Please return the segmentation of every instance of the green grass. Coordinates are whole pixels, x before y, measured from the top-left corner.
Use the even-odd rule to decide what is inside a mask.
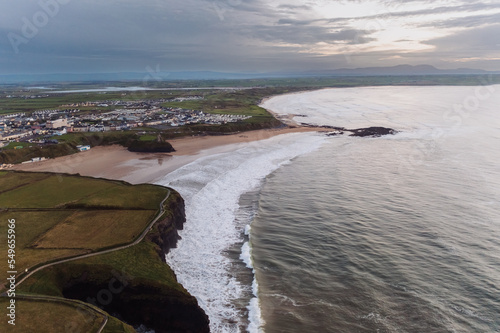
[[[103,316],[83,306],[77,307],[70,304],[53,301],[45,301],[18,299],[16,301],[16,317],[15,326],[9,325],[5,316],[0,322],[0,331],[5,332],[19,333],[36,332],[42,333],[65,332],[96,332],[103,323]],[[8,298],[0,298],[0,305],[4,312],[8,304]],[[115,321],[112,325],[117,326]],[[126,332],[124,331],[114,331],[117,332]],[[134,332],[129,330],[128,332]]]
[[[188,96],[194,92],[186,91],[145,91],[143,92],[109,92],[105,94],[92,92],[93,93],[77,93],[55,94],[49,94],[49,97],[32,99],[14,98],[0,98],[0,114],[7,114],[19,112],[23,112],[30,113],[37,110],[50,109],[72,109],[77,108],[84,112],[95,110],[106,112],[114,107],[63,107],[63,105],[91,101],[97,101],[110,100],[115,101],[119,100],[130,101],[145,99],[173,98],[177,97]],[[21,93],[19,89],[13,89],[10,94],[15,93],[21,95],[29,95],[31,94]]]
[[[70,133],[59,136],[51,137],[54,139],[70,144],[74,146],[79,145],[91,145],[92,147],[101,145],[118,144],[124,144],[128,141],[138,138],[135,131],[114,131],[112,132],[105,132],[93,133],[89,132],[77,133]]]
[[[135,329],[131,326],[121,321],[114,317],[110,316],[109,317],[108,322],[102,332],[105,333],[136,333]]]
[[[63,176],[55,176],[55,175],[7,192],[0,193],[0,207],[19,208],[53,208],[78,201],[85,197],[93,195],[99,192],[110,188],[117,185],[103,180],[92,180],[83,178]],[[22,174],[13,174],[14,177],[22,177]]]
[[[218,114],[228,114],[245,115],[255,117],[271,117],[269,113],[256,105],[262,97],[266,96],[271,91],[268,89],[251,89],[232,92],[228,92],[222,91],[209,94],[206,94],[204,100],[191,100],[180,102],[169,102],[164,104],[164,106],[178,108],[201,110],[207,113]]]
[[[37,146],[27,147],[23,149],[14,149],[0,150],[0,163],[19,163],[30,160],[32,158],[38,157],[53,158],[68,155],[77,152],[74,146],[64,143],[62,144],[58,144],[42,146]]]
[[[62,258],[86,252],[80,249],[45,249],[41,250],[33,248],[33,244],[40,235],[42,235],[70,216],[73,213],[69,211],[15,211],[2,211],[0,214],[1,225],[0,223],[0,244],[7,244],[7,235],[8,229],[7,220],[12,219],[16,219],[16,239],[15,237],[16,245],[15,267],[18,272],[22,272],[26,269],[39,263],[49,261],[58,258]],[[0,278],[4,282],[7,275],[7,259],[0,261]],[[1,253],[7,258],[7,246]]]
[[[5,192],[14,188],[21,187],[25,185],[34,183],[43,179],[50,177],[50,175],[41,173],[25,173],[21,176],[15,173],[8,171],[0,171],[0,193]],[[0,207],[2,207],[1,204],[2,201],[0,201]]]
[[[158,246],[149,241],[145,240],[135,246],[122,250],[53,266],[36,273],[27,280],[18,288],[20,292],[33,295],[49,295],[57,297],[63,297],[68,293],[81,293],[76,298],[86,301],[97,297],[99,290],[109,290],[109,285],[114,281],[116,286],[124,288],[119,293],[113,294],[113,298],[108,306],[116,306],[113,302],[120,304],[135,304],[139,303],[160,305],[164,302],[182,304],[195,304],[195,299],[177,282],[175,274],[168,265],[161,261],[158,251]],[[109,329],[113,332],[130,332],[118,322],[111,322]],[[113,313],[113,311],[105,308],[108,312]]]
[[[165,187],[150,185],[142,185],[132,186],[120,181],[110,181],[102,179],[45,173],[35,173],[9,172],[0,177],[0,208],[57,208],[68,206],[75,207],[88,206],[94,208],[99,208],[142,209],[153,210],[157,209],[157,202],[166,196],[168,191]]]
[[[144,229],[158,211],[158,205],[168,193],[168,188],[152,185],[139,185],[133,186],[123,182],[66,175],[60,175],[48,173],[35,173],[3,171],[0,175],[0,209],[0,220],[16,219],[16,268],[20,272],[39,263],[133,241]],[[0,240],[3,245],[7,243],[7,223],[1,223],[0,228]],[[4,278],[7,263],[3,260],[0,264],[0,278]]]
[[[33,244],[34,249],[83,249],[96,250],[102,248],[116,246],[130,243],[136,239],[156,214],[156,210],[136,210],[132,211],[128,210],[99,210],[95,211],[91,210],[76,211],[36,240]]]
[[[36,273],[22,284],[19,289],[21,293],[55,296],[62,297],[66,283],[72,280],[81,278],[82,276],[96,284],[107,284],[117,271],[130,285],[138,285],[143,283],[157,286],[158,291],[171,292],[178,294],[188,295],[187,291],[177,282],[175,275],[171,268],[160,260],[157,251],[157,246],[149,241],[144,241],[135,246],[122,250],[53,266]]]
[[[78,201],[78,204],[82,204],[90,206],[118,206],[127,209],[133,209],[138,208],[152,210],[158,209],[158,203],[167,195],[168,191],[165,187],[141,184],[133,186],[127,186],[120,184],[103,189],[90,196],[85,197]],[[110,181],[99,180],[99,182],[108,182]]]
[[[139,140],[142,141],[153,141],[157,139],[157,135],[143,135],[139,137]]]
[[[15,219],[16,251],[16,270],[22,273],[25,269],[56,259],[68,257],[98,249],[132,242],[145,228],[157,213],[159,204],[169,192],[168,188],[152,185],[131,185],[124,182],[58,174],[0,171],[0,208],[0,221]],[[150,241],[144,240],[137,245],[118,251],[49,267],[36,273],[17,288],[18,293],[65,297],[65,290],[77,279],[102,287],[109,286],[109,282],[118,272],[127,279],[130,289],[120,297],[130,297],[130,302],[154,299],[159,302],[176,300],[180,304],[193,304],[194,298],[177,282],[174,272],[161,259],[158,246]],[[73,324],[72,328],[88,332],[94,332],[102,322],[102,317],[89,310],[86,317],[94,318],[93,322],[79,314],[83,322],[76,320],[77,307],[63,303],[24,300],[18,302],[18,328],[23,332],[61,332],[61,323]],[[132,327],[111,316],[104,332],[114,333],[135,331]],[[0,244],[7,244],[8,224],[3,222],[0,226]],[[6,281],[7,263],[7,259],[0,263],[0,281]],[[167,201],[167,207],[177,201],[178,195],[174,191]],[[26,316],[36,318],[36,320],[22,322]],[[162,218],[171,216],[172,212],[167,210]]]
[[[0,163],[20,163],[29,160],[34,157],[39,157],[54,158],[79,152],[76,148],[77,145],[89,145],[92,147],[104,145],[120,144],[125,146],[137,138],[136,131],[112,131],[114,132],[92,133],[70,133],[59,136],[53,136],[52,139],[58,140],[60,144],[54,144],[41,146],[33,144],[29,146],[26,144],[24,149],[12,149],[15,145],[13,144],[9,145],[9,149],[4,149],[0,150]]]
[[[2,149],[7,150],[10,149],[15,149],[15,147],[19,147],[20,146],[24,148],[37,146],[38,145],[26,142],[12,142],[1,148]]]

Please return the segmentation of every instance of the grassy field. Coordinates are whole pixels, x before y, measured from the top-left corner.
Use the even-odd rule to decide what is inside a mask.
[[[115,288],[121,288],[122,285],[126,286],[125,290],[113,294],[108,303],[100,304],[98,300],[96,305],[103,306],[108,313],[114,313],[114,309],[130,304],[150,304],[155,307],[166,299],[170,302],[184,304],[190,297],[187,291],[177,281],[174,273],[167,264],[161,261],[158,255],[156,245],[148,241],[144,241],[135,246],[115,252],[62,264],[50,267],[35,274],[23,283],[19,290],[24,294],[37,295],[48,295],[58,297],[66,297],[86,300],[91,299],[95,300],[100,290],[109,290],[110,281],[114,281]],[[110,320],[109,327],[109,332],[127,332],[123,327],[119,327],[111,331],[112,326],[124,324],[120,322],[114,323]]]
[[[33,332],[96,332],[103,322],[103,316],[85,307],[76,307],[72,305],[59,302],[49,301],[41,301],[16,299],[16,317],[15,326],[9,325],[6,319],[0,320],[0,332],[22,333]],[[0,298],[0,307],[4,310],[8,305],[8,299],[4,298]]]
[[[61,208],[69,206],[87,208],[108,208],[133,209],[150,209],[155,210],[159,207],[155,204],[159,198],[165,197],[167,190],[163,188],[149,185],[140,185],[133,187],[124,182],[64,175],[57,175],[49,173],[27,173],[5,172],[0,175],[0,207],[29,209],[30,208]]]
[[[59,298],[59,302],[49,299],[41,301],[18,297],[17,322],[21,332],[61,332],[61,324],[71,324],[71,329],[83,332],[95,332],[102,323],[102,314],[93,310],[79,311],[81,305],[71,304],[64,299],[75,299],[100,307],[110,314],[118,313],[134,325],[144,323],[157,328],[171,325],[173,331],[187,331],[178,327],[194,326],[191,315],[203,321],[203,314],[196,301],[178,282],[174,273],[169,266],[162,261],[162,237],[170,234],[183,216],[182,198],[175,191],[156,185],[131,185],[123,182],[60,174],[0,171],[0,220],[5,221],[0,226],[0,243],[7,244],[8,226],[7,221],[15,219],[15,270],[21,273],[26,269],[61,258],[131,243],[140,235],[158,213],[160,203],[164,201],[164,211],[159,220],[149,231],[148,236],[137,244],[120,250],[46,267],[31,276],[16,288],[16,295]],[[135,329],[110,315],[104,332],[119,332],[132,333]],[[0,262],[0,280],[6,281],[7,266],[5,261]],[[7,298],[0,298],[0,304],[6,304]],[[0,328],[8,328],[3,320]],[[103,292],[110,298],[102,298]],[[25,320],[36,316],[36,320]]]
[[[145,221],[149,221],[155,216],[156,210],[139,210],[135,211],[123,210],[116,211],[114,210],[91,210],[89,211],[76,211],[38,238],[31,246],[35,249],[74,249],[77,247],[83,249],[97,249],[110,246],[115,246],[132,242],[143,230],[145,226]]]
[[[189,95],[186,91],[146,91],[142,92],[84,93],[49,94],[49,97],[29,99],[21,98],[0,98],[0,114],[9,114],[17,112],[23,112],[30,113],[37,110],[56,109],[73,109],[78,108],[83,112],[91,110],[99,110],[105,112],[112,110],[114,107],[65,107],[65,105],[90,101],[117,101],[115,100],[132,101],[142,99],[174,98]],[[27,92],[20,95],[28,96],[32,94],[43,94],[43,92]]]
[[[110,316],[107,324],[102,332],[103,333],[136,333],[135,329],[132,326],[128,325],[114,317]],[[83,330],[82,333],[84,332]]]
[[[38,157],[53,158],[67,155],[72,154],[77,152],[77,149],[73,146],[63,143],[59,144],[40,146],[35,145],[31,147],[26,147],[22,149],[10,149],[0,150],[0,163],[5,163],[10,164],[19,163]]]
[[[47,261],[85,253],[86,251],[79,248],[68,249],[64,248],[48,249],[35,249],[32,244],[42,235],[70,216],[71,212],[62,211],[54,212],[48,211],[40,212],[34,211],[28,212],[16,211],[18,212],[4,211],[0,213],[1,224],[0,225],[0,244],[7,244],[7,220],[12,219],[16,219],[16,271],[21,272],[39,263]],[[0,261],[0,278],[3,284],[7,275],[7,259]],[[1,253],[7,258],[6,247]]]
[[[131,242],[141,233],[158,211],[158,203],[168,194],[168,189],[151,185],[141,185],[133,186],[122,182],[46,173],[0,172],[0,220],[16,219],[16,269],[21,272],[39,263],[55,259],[93,251],[103,248]],[[0,242],[4,245],[7,241],[7,223],[1,223],[0,228]],[[7,263],[2,261],[0,265],[0,278],[4,281]]]
[[[81,278],[84,274],[86,279],[92,280],[95,283],[107,283],[113,276],[112,272],[118,272],[129,284],[138,285],[145,281],[149,284],[157,285],[158,290],[169,291],[174,291],[181,294],[187,294],[187,292],[176,280],[175,275],[169,266],[162,262],[156,252],[156,248],[154,244],[150,242],[142,242],[137,245],[126,249],[98,256],[74,261],[50,267],[42,271],[38,272],[24,282],[20,289],[21,293],[64,297],[65,286],[65,282]],[[88,267],[94,267],[90,271]]]
[[[142,141],[153,141],[157,139],[157,136],[153,135],[143,135],[139,137],[139,140]]]
[[[12,142],[10,143],[5,146],[1,148],[5,150],[12,149],[18,149],[15,147],[22,147],[23,149],[26,148],[36,146],[36,144],[34,144],[27,142]]]

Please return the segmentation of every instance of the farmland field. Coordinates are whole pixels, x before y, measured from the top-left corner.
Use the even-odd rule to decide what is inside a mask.
[[[20,272],[43,262],[98,250],[104,248],[132,242],[139,235],[158,212],[158,203],[168,194],[168,189],[151,185],[141,185],[133,186],[123,182],[47,173],[0,172],[0,220],[5,221],[15,219],[16,223],[16,269]],[[0,242],[4,245],[7,241],[7,223],[1,223],[0,228]],[[7,263],[2,260],[0,278],[4,281],[7,270]]]

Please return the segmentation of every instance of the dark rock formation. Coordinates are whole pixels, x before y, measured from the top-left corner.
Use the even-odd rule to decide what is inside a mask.
[[[339,131],[335,132],[330,132],[325,135],[329,136],[335,136],[342,135],[345,133],[342,131]]]
[[[193,296],[187,295],[185,291],[168,288],[163,284],[137,278],[128,278],[119,272],[109,273],[108,267],[93,267],[91,272],[87,270],[63,289],[64,297],[85,301],[101,308],[108,313],[133,326],[143,325],[150,329],[154,329],[156,333],[186,332],[199,333],[210,333],[208,317],[198,305],[197,300]]]
[[[166,153],[175,151],[171,144],[165,141],[161,142],[155,141],[146,141],[134,140],[128,144],[128,150],[132,152],[148,152],[146,153],[155,152],[166,152]]]
[[[164,218],[156,223],[153,229],[145,238],[158,245],[160,250],[159,255],[165,262],[165,256],[169,251],[171,249],[176,247],[177,242],[180,238],[177,231],[183,229],[183,225],[186,220],[185,215],[184,199],[176,192],[171,192],[170,199],[167,203],[166,211],[169,212]]]
[[[392,135],[397,133],[397,131],[393,129],[389,128],[381,127],[371,127],[367,128],[363,128],[350,130],[347,130],[353,133],[349,136],[366,137],[366,136],[379,137],[385,135]]]

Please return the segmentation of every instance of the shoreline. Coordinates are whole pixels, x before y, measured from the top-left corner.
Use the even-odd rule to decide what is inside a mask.
[[[227,152],[235,151],[244,147],[249,143],[269,139],[273,137],[295,133],[331,132],[331,129],[301,126],[292,121],[293,114],[285,123],[286,127],[241,132],[229,135],[211,136],[194,136],[168,140],[177,151],[169,153],[142,153],[130,152],[124,147],[117,145],[95,147],[88,151],[35,163],[15,165],[12,170],[35,171],[44,171],[73,174],[77,173],[84,176],[123,180],[132,184],[147,183],[154,183],[168,174],[180,168],[201,158]],[[252,313],[252,317],[256,316],[260,318],[260,307],[256,292],[250,295],[250,302],[243,307]],[[262,325],[261,321],[256,322],[249,318],[249,325],[258,326]],[[252,274],[252,283],[256,285],[256,277]],[[276,118],[282,120],[278,115],[267,109]],[[239,254],[235,260],[241,260]]]
[[[133,184],[144,183],[152,183],[157,179],[201,157],[236,150],[246,143],[268,139],[275,136],[292,133],[311,132],[329,132],[329,129],[300,126],[291,123],[289,127],[250,131],[218,136],[194,136],[168,140],[177,151],[169,153],[142,153],[130,152],[124,147],[117,145],[95,147],[87,151],[34,163],[14,165],[10,170],[55,172],[60,173],[79,174],[85,176],[122,180]]]

